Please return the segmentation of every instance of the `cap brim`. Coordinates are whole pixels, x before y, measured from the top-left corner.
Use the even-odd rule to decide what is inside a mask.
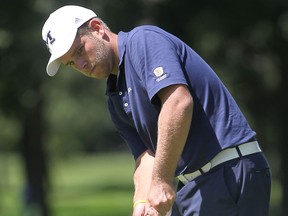
[[[57,41],[58,47],[57,52],[56,54],[54,50],[54,54],[52,54],[47,65],[46,70],[46,71],[49,76],[55,76],[58,71],[61,64],[61,61],[58,59],[68,52],[72,45],[75,39],[77,33],[77,29],[73,32],[69,32],[71,33],[67,35],[62,38],[59,39],[59,41]]]
[[[46,68],[46,71],[49,76],[53,76],[56,75],[56,74],[58,71],[60,67],[61,63],[58,59],[58,57],[56,60],[54,56],[51,56]]]

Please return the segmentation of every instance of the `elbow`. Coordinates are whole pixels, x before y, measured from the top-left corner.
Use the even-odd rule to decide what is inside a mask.
[[[188,94],[181,98],[181,102],[180,100],[178,106],[179,106],[181,110],[183,110],[185,116],[191,116],[192,118],[193,108],[194,104],[192,95],[190,94]]]

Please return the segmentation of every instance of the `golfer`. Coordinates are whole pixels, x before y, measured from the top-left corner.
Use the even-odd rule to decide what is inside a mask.
[[[268,216],[271,182],[269,166],[256,138],[256,134],[251,128],[231,95],[210,66],[191,48],[177,37],[155,26],[139,26],[128,32],[113,33],[107,26],[92,10],[78,6],[69,5],[60,8],[51,14],[43,26],[42,36],[51,54],[47,67],[47,73],[51,76],[56,74],[61,64],[67,65],[92,78],[107,79],[107,87],[108,107],[115,126],[130,148],[135,160],[134,184],[135,184],[133,216],[162,215],[183,216]]]

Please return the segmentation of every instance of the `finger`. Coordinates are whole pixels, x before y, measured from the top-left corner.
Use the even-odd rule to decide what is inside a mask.
[[[167,216],[171,216],[172,212],[172,208],[170,208],[168,212],[165,213],[167,214],[162,214],[158,211],[156,211],[158,210],[152,207],[150,208],[153,208],[153,211],[158,213],[155,215],[161,216],[159,215],[163,216],[161,215],[165,216],[163,215]]]
[[[151,209],[156,216],[161,216],[160,212],[159,212],[153,207],[151,207]]]
[[[161,216],[161,215],[155,208],[151,207],[149,208],[148,208],[144,216]]]

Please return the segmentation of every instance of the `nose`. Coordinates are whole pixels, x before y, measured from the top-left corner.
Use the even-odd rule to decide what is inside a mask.
[[[74,65],[77,70],[82,71],[86,69],[88,64],[86,60],[81,58],[77,58],[76,60],[75,58],[75,65]]]

